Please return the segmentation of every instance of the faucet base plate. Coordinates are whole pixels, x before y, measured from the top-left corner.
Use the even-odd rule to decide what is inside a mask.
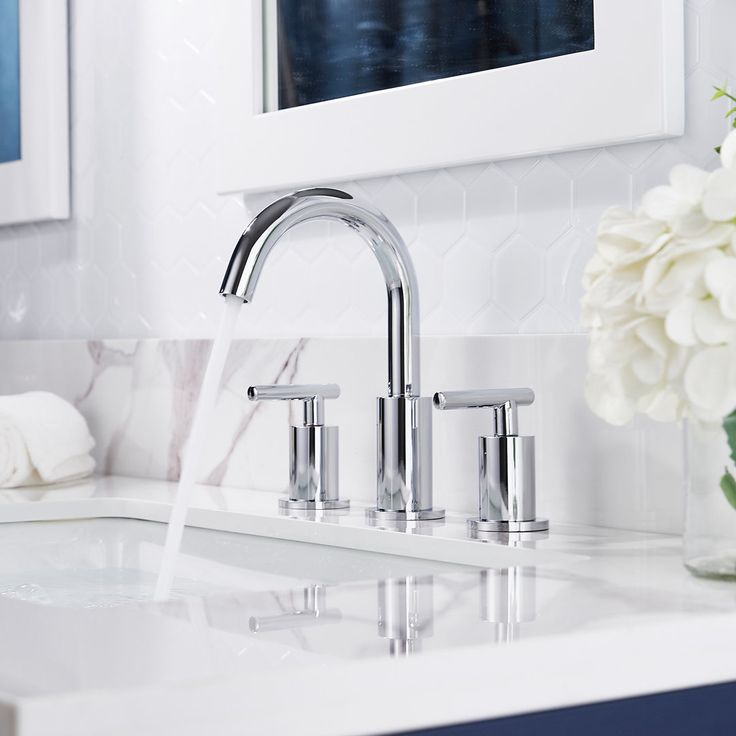
[[[337,500],[315,501],[298,500],[287,498],[281,498],[278,503],[280,509],[287,510],[303,510],[307,511],[314,510],[337,510],[348,509],[350,505],[350,500]]]
[[[432,509],[416,511],[404,511],[382,510],[375,508],[366,509],[366,515],[368,519],[372,521],[395,522],[442,520],[445,516],[445,509]]]
[[[468,527],[471,534],[484,533],[516,533],[548,531],[550,522],[546,519],[537,519],[525,521],[468,519]]]

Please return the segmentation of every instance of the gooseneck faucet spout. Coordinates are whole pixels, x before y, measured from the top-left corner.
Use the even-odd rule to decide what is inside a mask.
[[[243,233],[236,246],[225,274],[220,293],[236,295],[246,302],[252,301],[260,274],[271,250],[278,240],[291,228],[307,220],[326,219],[341,221],[361,236],[376,256],[385,280],[388,298],[389,334],[388,396],[417,396],[419,392],[419,360],[417,286],[414,268],[403,240],[391,222],[379,211],[358,203],[348,193],[335,189],[315,188],[295,192],[274,202],[259,213]]]
[[[261,211],[246,228],[235,247],[219,292],[224,295],[234,295],[246,302],[252,301],[259,276],[273,247],[284,234],[300,223],[318,218],[342,222],[362,237],[377,259],[386,284],[388,303],[388,397],[378,399],[378,482],[376,515],[399,520],[441,518],[444,512],[432,509],[431,433],[431,399],[420,397],[419,316],[416,274],[406,246],[396,228],[380,211],[355,199],[344,191],[326,188],[313,188],[299,191],[277,200]]]

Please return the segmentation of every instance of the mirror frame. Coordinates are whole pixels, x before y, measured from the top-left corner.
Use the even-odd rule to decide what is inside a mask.
[[[682,135],[684,128],[684,0],[594,0],[595,50],[270,112],[263,114],[263,0],[223,0],[219,38],[221,46],[220,124],[218,186],[220,192],[269,192],[283,189],[602,146]]]
[[[60,0],[19,0],[20,52],[21,159],[0,164],[0,225],[69,218],[70,212],[68,37],[67,2]]]

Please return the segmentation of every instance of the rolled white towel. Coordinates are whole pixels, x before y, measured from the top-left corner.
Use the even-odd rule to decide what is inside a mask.
[[[49,392],[36,391],[17,395],[0,396],[0,487],[13,487],[71,480],[87,476],[93,472],[95,464],[90,452],[95,444],[84,418],[72,404]]]

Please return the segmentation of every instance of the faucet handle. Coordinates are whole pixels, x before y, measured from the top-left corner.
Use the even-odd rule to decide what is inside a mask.
[[[303,410],[301,426],[289,426],[289,477],[288,498],[280,499],[279,504],[282,511],[339,510],[349,508],[349,501],[339,499],[338,426],[324,426],[324,400],[340,397],[340,387],[336,384],[297,384],[257,385],[248,387],[247,396],[252,401],[290,400],[302,402]]]
[[[336,384],[272,384],[250,386],[247,391],[248,398],[252,401],[273,400],[295,400],[303,402],[303,417],[302,424],[306,427],[324,425],[324,400],[338,398],[340,394],[340,387]]]
[[[531,388],[512,388],[508,389],[488,389],[439,392],[434,394],[433,402],[436,408],[442,410],[473,408],[491,408],[494,413],[494,435],[479,437],[479,518],[469,520],[470,532],[515,532],[542,531],[548,529],[548,520],[536,518],[535,477],[535,441],[533,436],[518,436],[517,407],[531,405],[536,397]]]
[[[517,407],[531,405],[536,397],[532,388],[511,388],[509,389],[488,389],[466,390],[439,392],[435,393],[433,400],[436,408],[442,410],[474,408],[490,408],[494,410],[495,436],[518,436],[518,426]]]

